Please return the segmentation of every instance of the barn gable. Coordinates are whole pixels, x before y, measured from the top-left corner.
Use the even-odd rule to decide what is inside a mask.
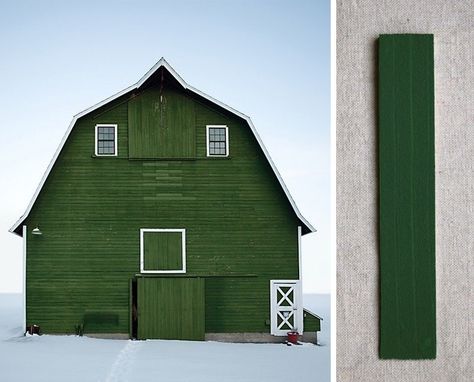
[[[294,212],[302,225],[302,234],[316,231],[313,226],[304,218],[298,209],[277,169],[249,117],[242,113],[187,84],[175,71],[163,57],[137,82],[137,83],[96,104],[74,116],[61,142],[39,184],[25,212],[10,229],[9,231],[18,235],[22,236],[21,225],[28,217],[47,179],[67,140],[78,120],[124,96],[134,93],[145,95],[145,97],[139,97],[140,103],[129,102],[129,122],[132,126],[128,150],[130,158],[145,158],[149,156],[164,158],[193,156],[193,136],[189,132],[189,121],[180,121],[183,127],[179,134],[184,134],[187,138],[179,148],[166,146],[159,151],[155,149],[156,145],[147,145],[144,140],[140,138],[143,134],[132,127],[144,121],[136,119],[138,115],[137,110],[143,107],[142,103],[146,101],[147,88],[149,93],[156,91],[156,86],[149,86],[160,81],[164,77],[175,86],[183,89],[190,94],[201,99],[205,102],[209,102],[221,108],[227,112],[245,121],[249,126],[283,191]],[[189,108],[193,107],[183,98],[179,99],[179,92],[171,93],[166,96],[176,98],[183,108]],[[180,119],[179,110],[170,110],[167,115],[169,119]],[[161,139],[156,135],[153,139],[157,140]],[[174,140],[172,136],[166,139]],[[150,115],[151,119],[157,116]]]

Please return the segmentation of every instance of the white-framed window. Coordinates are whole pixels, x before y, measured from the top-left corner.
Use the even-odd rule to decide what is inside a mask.
[[[207,157],[227,157],[229,154],[229,146],[228,127],[225,125],[206,125],[206,135]]]
[[[182,228],[140,228],[140,273],[186,273],[186,230]]]
[[[117,143],[118,139],[117,134],[117,124],[97,124],[95,127],[95,156],[118,156],[118,150]]]

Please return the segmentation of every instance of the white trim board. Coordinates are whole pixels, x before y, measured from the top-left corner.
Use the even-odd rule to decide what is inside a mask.
[[[140,228],[140,273],[147,274],[165,274],[170,273],[174,274],[181,273],[186,273],[186,230],[181,228]],[[145,270],[144,265],[144,232],[181,232],[182,248],[182,269],[174,270]]]
[[[96,156],[105,157],[111,157],[118,156],[118,137],[117,132],[118,134],[117,124],[96,124],[95,127],[95,145],[94,152]],[[101,127],[113,127],[114,129],[114,154],[99,154],[98,151],[98,128]]]
[[[298,254],[299,276],[299,280],[302,281],[302,255],[301,244],[302,228],[303,227],[299,226],[297,228],[297,246]]]
[[[124,95],[133,90],[137,89],[145,83],[159,68],[163,67],[186,89],[202,97],[241,118],[247,122],[251,129],[264,154],[275,174],[296,215],[311,232],[316,232],[315,228],[303,217],[297,207],[276,167],[249,117],[233,108],[193,87],[186,83],[164,58],[161,58],[138,82],[84,110],[74,116],[60,144],[46,170],[32,198],[29,203],[25,212],[14,224],[9,231],[16,234],[16,230],[28,216],[61,151],[77,120],[82,117],[108,103]]]
[[[209,157],[228,157],[229,155],[230,150],[229,145],[229,135],[228,126],[224,125],[206,125],[206,156]],[[223,128],[225,129],[225,133],[226,141],[225,139],[226,150],[226,154],[210,154],[209,149],[209,129],[212,128]]]
[[[23,332],[26,333],[26,292],[27,294],[26,285],[26,267],[27,245],[27,226],[23,224],[22,228],[23,240],[23,266],[22,264],[23,278]]]

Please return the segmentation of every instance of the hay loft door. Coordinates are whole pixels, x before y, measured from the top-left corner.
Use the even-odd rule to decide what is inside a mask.
[[[186,273],[186,230],[181,228],[173,229],[167,229],[155,228],[151,229],[143,228],[140,231],[140,273]]]
[[[288,332],[292,331],[296,331],[302,335],[303,329],[303,317],[301,295],[301,282],[297,280],[270,280],[270,290],[271,326],[271,335],[282,336],[287,335]]]

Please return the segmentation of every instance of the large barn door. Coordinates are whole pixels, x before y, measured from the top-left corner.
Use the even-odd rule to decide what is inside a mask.
[[[301,283],[297,280],[271,280],[270,284],[271,306],[271,334],[279,336],[287,335],[288,332],[292,331],[296,331],[302,334],[303,330],[303,319],[301,297]]]
[[[138,288],[137,292],[138,302],[137,306],[138,316],[138,339],[170,339],[193,340],[204,340],[205,329],[204,322],[204,278],[171,278],[149,277],[140,277],[137,281]]]

